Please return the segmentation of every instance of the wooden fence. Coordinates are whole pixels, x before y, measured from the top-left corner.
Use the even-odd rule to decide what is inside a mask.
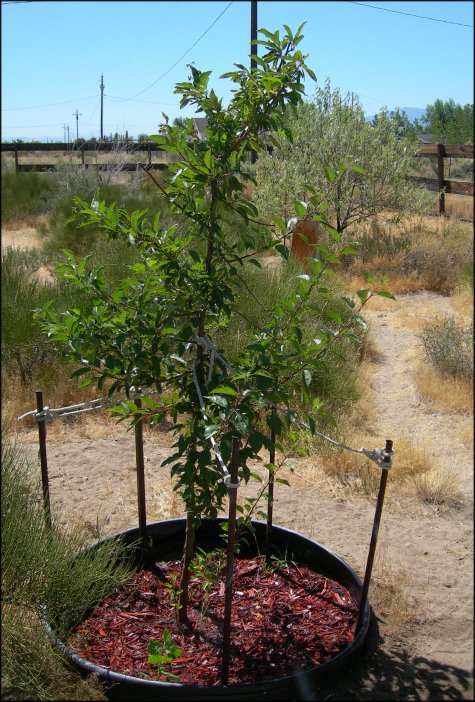
[[[444,167],[444,159],[452,157],[474,159],[474,149],[473,144],[463,145],[447,145],[439,144],[425,144],[420,146],[416,153],[416,157],[422,157],[437,158],[437,179],[415,176],[409,177],[412,181],[428,189],[439,193],[439,215],[445,215],[445,194],[449,193],[474,196],[474,185],[473,181],[463,181],[445,178]]]
[[[104,153],[125,150],[127,154],[141,155],[140,162],[148,164],[154,169],[164,169],[175,160],[174,157],[158,148],[154,142],[127,142],[122,143],[106,142],[90,143],[86,142],[77,146],[65,143],[1,143],[1,153],[14,153],[15,172],[36,171],[42,172],[56,170],[62,161],[74,166],[104,170],[115,166],[111,163],[102,163],[97,161],[97,156]],[[20,162],[20,155],[26,152],[30,153],[45,152],[50,155],[49,161],[47,157],[40,163]],[[120,162],[120,170],[127,171],[135,171],[137,167],[137,161],[130,162],[124,157],[123,162]],[[152,162],[152,153],[155,157]]]
[[[59,164],[52,159],[47,163],[19,163],[19,155],[23,152],[57,152],[68,158],[69,163],[86,168],[96,168],[100,170],[107,170],[112,164],[105,163],[91,162],[91,157],[97,157],[99,153],[116,151],[119,145],[111,141],[92,144],[87,142],[79,146],[63,143],[1,143],[1,152],[14,152],[15,171],[44,171],[55,170]],[[445,178],[444,165],[444,158],[463,158],[474,159],[474,148],[471,144],[465,145],[423,144],[417,149],[416,157],[425,157],[437,159],[437,179],[419,176],[411,176],[410,180],[428,189],[439,193],[439,214],[445,214],[445,193],[474,196],[474,181],[464,181]],[[175,160],[173,156],[159,149],[154,142],[126,142],[120,145],[129,153],[138,155],[143,154],[142,162],[146,163],[154,169],[164,169]],[[125,162],[120,165],[121,170],[134,171],[137,167],[137,162]],[[155,157],[152,162],[152,153]]]

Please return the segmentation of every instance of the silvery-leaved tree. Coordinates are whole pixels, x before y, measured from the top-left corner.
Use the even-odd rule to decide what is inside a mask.
[[[207,141],[196,140],[191,119],[182,124],[165,126],[161,135],[152,136],[162,149],[178,158],[164,183],[149,174],[169,202],[179,224],[161,227],[159,213],[151,221],[146,211],[127,212],[114,205],[75,203],[79,223],[101,227],[113,239],[122,238],[135,248],[139,261],[130,267],[129,276],[113,289],[89,256],[79,262],[69,253],[57,272],[82,292],[82,306],[58,315],[51,306],[39,313],[49,337],[59,344],[67,358],[79,363],[74,375],[114,395],[120,393],[127,397],[114,409],[119,418],[133,422],[139,417],[156,422],[172,417],[176,451],[162,465],[170,465],[175,484],[187,507],[186,532],[179,592],[178,621],[182,623],[187,619],[188,590],[196,527],[201,516],[216,517],[227,491],[209,441],[214,440],[225,462],[236,466],[242,479],[250,479],[249,460],[256,457],[263,446],[271,450],[273,440],[292,419],[292,402],[297,392],[308,393],[313,368],[334,337],[351,332],[348,317],[336,318],[313,339],[305,338],[302,313],[311,314],[311,293],[316,285],[322,295],[330,294],[322,282],[326,266],[338,261],[338,256],[323,244],[318,247],[310,273],[302,276],[300,289],[279,308],[231,367],[216,346],[217,331],[229,324],[238,296],[247,293],[240,271],[245,263],[252,262],[259,266],[259,253],[274,247],[284,258],[289,254],[282,242],[288,228],[284,221],[268,225],[260,219],[258,210],[245,194],[250,151],[262,151],[265,134],[282,128],[286,107],[301,103],[305,72],[314,77],[298,47],[302,39],[301,26],[294,35],[286,25],[284,36],[261,29],[263,53],[253,71],[241,65],[226,75],[234,84],[233,96],[227,107],[208,84],[210,74],[191,67],[190,80],[176,85],[182,106],[191,105],[207,117]],[[257,252],[249,229],[241,228],[230,239],[222,224],[237,213],[247,223],[262,228]],[[142,391],[142,406],[134,401],[134,391]],[[360,304],[364,304],[371,294],[360,290]],[[346,299],[345,305],[353,315],[355,303]],[[150,396],[151,388],[161,393],[158,401]],[[338,240],[339,234],[329,226],[329,234]]]
[[[285,125],[290,132],[291,139],[277,134],[272,153],[262,153],[256,164],[257,185],[254,200],[262,215],[271,217],[288,215],[290,202],[298,198],[310,205],[309,211],[320,212],[338,232],[344,232],[350,225],[363,221],[385,209],[422,211],[429,206],[430,198],[425,191],[411,183],[407,178],[416,168],[415,152],[417,147],[416,136],[401,136],[397,117],[382,110],[373,124],[367,121],[357,98],[344,97],[327,83],[324,87],[318,88],[312,101],[300,104],[295,111],[288,110]]]

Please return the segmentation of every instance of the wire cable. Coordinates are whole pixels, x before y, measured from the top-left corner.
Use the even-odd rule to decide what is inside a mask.
[[[122,98],[123,101],[131,101],[156,85],[159,81],[165,77],[179,64],[216,24],[231,6],[233,4],[232,0],[198,38],[177,60],[174,64],[149,85],[129,98]]]
[[[1,112],[12,111],[20,111],[41,109],[45,109],[50,107],[55,106],[94,99],[98,97],[96,95],[92,96],[85,97],[72,99],[64,101],[38,106],[33,106],[18,108],[2,108]]]
[[[351,4],[353,4],[379,10],[397,14],[438,22],[460,26],[469,28],[473,28],[473,25],[470,25],[448,20],[418,15],[398,10],[394,10],[361,2],[351,1]]]

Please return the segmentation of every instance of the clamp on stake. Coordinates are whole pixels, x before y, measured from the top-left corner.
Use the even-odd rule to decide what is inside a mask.
[[[394,454],[392,447],[393,446],[393,442],[387,439],[386,443],[386,447],[383,449],[370,449],[362,448],[361,451],[365,456],[377,464],[381,468],[385,470],[389,470],[392,465],[392,458]]]
[[[33,414],[37,422],[49,422],[53,421],[54,417],[53,413],[50,410],[49,406],[45,406],[42,411],[35,411]]]

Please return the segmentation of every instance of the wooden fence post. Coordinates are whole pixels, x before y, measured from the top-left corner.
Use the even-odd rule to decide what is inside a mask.
[[[84,148],[81,148],[81,159],[82,165],[84,168],[85,164],[85,152]]]
[[[438,177],[439,199],[439,215],[445,215],[445,201],[444,178],[444,152],[445,152],[443,144],[437,143],[437,173]]]
[[[16,148],[14,152],[15,168],[15,173],[19,172],[18,171],[18,151]]]

